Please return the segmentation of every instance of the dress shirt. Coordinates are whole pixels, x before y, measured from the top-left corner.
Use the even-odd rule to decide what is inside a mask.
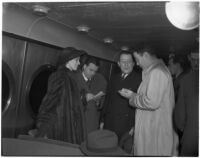
[[[89,80],[85,75],[82,71],[82,73],[83,77],[86,82],[90,81]]]

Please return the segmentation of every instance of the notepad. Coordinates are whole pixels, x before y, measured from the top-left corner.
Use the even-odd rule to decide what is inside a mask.
[[[101,91],[100,92],[96,94],[93,98],[93,100],[97,100],[101,98],[101,97],[105,95],[105,93]]]

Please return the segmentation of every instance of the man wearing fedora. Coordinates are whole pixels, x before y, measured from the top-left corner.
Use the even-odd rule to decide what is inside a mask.
[[[71,47],[67,47],[60,53],[60,57],[58,61],[58,67],[57,71],[50,76],[48,82],[48,89],[46,94],[42,101],[36,121],[36,129],[28,131],[30,136],[37,137],[47,137],[51,139],[54,139],[69,142],[75,144],[80,144],[86,137],[85,121],[84,118],[83,107],[78,90],[78,87],[72,76],[77,69],[79,64],[79,58],[84,52]]]

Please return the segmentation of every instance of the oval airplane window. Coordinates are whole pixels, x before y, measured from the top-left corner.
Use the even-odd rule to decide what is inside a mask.
[[[48,83],[48,79],[51,74],[56,70],[56,67],[51,65],[43,65],[37,70],[33,76],[29,85],[29,90],[27,94],[27,100],[30,106],[35,114],[36,116],[38,113],[38,111],[41,103],[47,91]]]
[[[4,113],[8,108],[11,102],[11,100],[13,96],[14,84],[14,80],[11,69],[9,67],[5,62],[2,62],[2,113]]]

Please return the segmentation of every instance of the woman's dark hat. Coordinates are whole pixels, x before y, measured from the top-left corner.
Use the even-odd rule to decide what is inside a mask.
[[[80,147],[81,151],[85,154],[89,156],[127,156],[129,155],[118,146],[118,139],[117,135],[113,132],[108,130],[97,130],[88,134],[87,139],[87,140],[82,143]]]
[[[72,47],[67,47],[63,49],[60,56],[59,61],[59,65],[62,65],[71,60],[80,56],[84,54],[86,54],[86,53],[85,51],[76,49]]]

